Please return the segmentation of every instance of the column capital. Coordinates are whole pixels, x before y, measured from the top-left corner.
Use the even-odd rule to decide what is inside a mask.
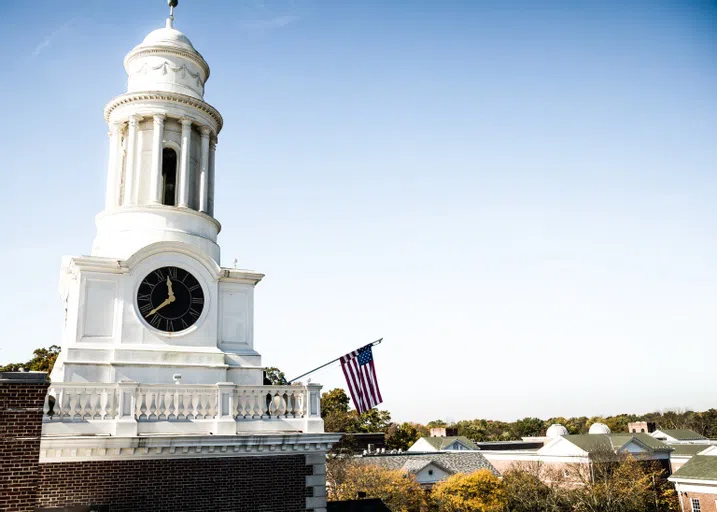
[[[183,118],[180,118],[180,122],[183,128],[190,128],[194,121],[193,119],[185,117],[181,117]]]
[[[157,113],[159,114],[154,114],[153,117],[154,123],[157,124],[163,123],[167,116],[166,115],[162,113]]]
[[[212,131],[210,127],[206,125],[202,125],[201,127],[200,125],[200,132],[202,136],[210,136],[212,133]]]
[[[210,138],[210,146],[213,151],[215,149],[218,142],[218,139],[216,135],[212,134],[212,135]]]
[[[131,115],[127,118],[130,126],[135,126],[142,120],[142,116],[136,115]]]

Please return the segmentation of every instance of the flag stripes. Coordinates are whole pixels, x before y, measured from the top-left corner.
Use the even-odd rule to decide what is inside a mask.
[[[343,372],[347,382],[352,399],[357,410],[360,414],[368,411],[382,402],[382,397],[378,386],[372,352],[371,345],[369,344],[340,358]]]

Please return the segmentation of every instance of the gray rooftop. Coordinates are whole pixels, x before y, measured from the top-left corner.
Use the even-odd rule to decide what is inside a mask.
[[[483,455],[478,452],[465,451],[463,452],[429,453],[414,453],[408,452],[403,454],[389,455],[366,456],[359,459],[362,464],[372,464],[394,470],[404,470],[414,474],[419,471],[429,463],[433,463],[450,473],[471,473],[485,468],[499,476],[498,472]]]

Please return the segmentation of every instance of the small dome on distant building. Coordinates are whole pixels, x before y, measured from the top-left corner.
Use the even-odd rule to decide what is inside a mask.
[[[598,422],[591,425],[589,429],[589,434],[610,434],[611,432],[608,426],[606,425]]]
[[[551,438],[556,438],[568,435],[568,430],[563,425],[559,424],[553,424],[546,430],[546,437]]]

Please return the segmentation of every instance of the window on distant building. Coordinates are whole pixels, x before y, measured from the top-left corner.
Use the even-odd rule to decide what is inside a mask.
[[[697,498],[692,498],[691,501],[692,508],[692,512],[701,512],[700,500]]]
[[[569,472],[568,469],[564,469],[564,477],[568,477],[569,476]]]
[[[645,431],[644,427],[642,430],[641,428],[641,433],[644,433]]]

